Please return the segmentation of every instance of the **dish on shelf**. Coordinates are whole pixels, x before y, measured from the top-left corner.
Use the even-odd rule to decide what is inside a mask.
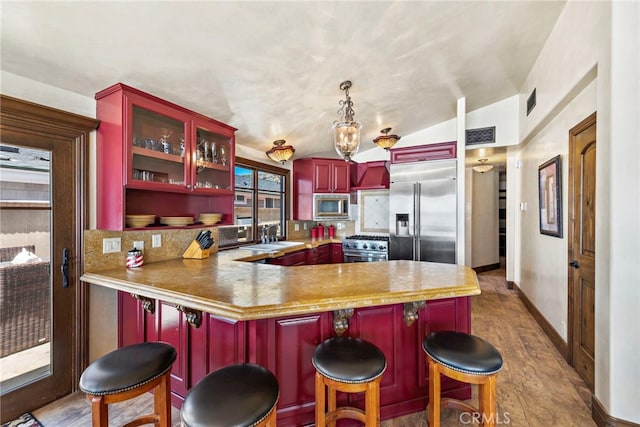
[[[128,227],[139,228],[145,227],[151,224],[155,223],[155,214],[137,214],[135,215],[125,215],[125,221]]]
[[[218,213],[201,213],[199,216],[198,221],[205,225],[213,225],[221,221],[222,217],[222,214]]]
[[[178,226],[191,225],[194,221],[193,217],[189,216],[172,216],[168,217],[160,217],[160,223],[165,225],[174,226]]]

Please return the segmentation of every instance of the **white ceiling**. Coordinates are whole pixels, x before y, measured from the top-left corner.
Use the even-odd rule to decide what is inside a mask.
[[[122,82],[237,127],[237,143],[266,152],[276,139],[284,139],[296,148],[296,157],[321,156],[337,157],[332,145],[331,124],[337,118],[338,102],[344,95],[338,85],[346,79],[353,81],[351,92],[356,119],[363,124],[363,151],[384,127],[393,127],[392,134],[407,135],[456,116],[456,99],[465,96],[468,112],[517,94],[565,3],[556,1],[472,2],[346,2],[342,1],[300,2],[158,2],[1,2],[1,69],[89,97],[116,82]]]

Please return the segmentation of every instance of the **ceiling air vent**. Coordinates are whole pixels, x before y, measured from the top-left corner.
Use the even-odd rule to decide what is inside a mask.
[[[465,145],[475,145],[482,144],[495,143],[495,126],[482,128],[472,129],[466,130],[466,138]]]
[[[536,105],[536,90],[534,87],[534,89],[530,95],[527,100],[527,116],[529,115]]]

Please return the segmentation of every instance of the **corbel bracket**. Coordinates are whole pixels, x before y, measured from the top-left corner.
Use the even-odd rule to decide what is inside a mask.
[[[415,301],[413,302],[408,302],[404,303],[404,313],[403,313],[405,324],[410,327],[418,318],[418,310],[419,310],[425,307],[425,301]]]
[[[183,306],[179,305],[175,305],[176,309],[184,313],[187,321],[193,328],[200,328],[202,321],[202,311],[196,310]]]
[[[154,315],[155,311],[155,300],[150,298],[131,293],[132,297],[139,301],[143,309],[150,314]]]
[[[354,312],[353,307],[348,309],[343,309],[335,310],[334,313],[333,323],[334,329],[337,335],[340,336],[348,329],[349,325],[349,319],[353,316]]]

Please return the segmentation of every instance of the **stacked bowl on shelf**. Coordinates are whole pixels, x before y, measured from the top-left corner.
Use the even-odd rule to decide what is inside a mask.
[[[160,217],[160,223],[165,225],[174,226],[184,226],[193,224],[194,220],[193,216],[170,216],[166,217]]]
[[[155,223],[155,214],[138,214],[134,215],[125,215],[125,221],[128,227],[137,228],[142,228]]]
[[[199,216],[198,221],[205,225],[213,225],[221,221],[222,217],[222,214],[218,213],[201,213]]]

